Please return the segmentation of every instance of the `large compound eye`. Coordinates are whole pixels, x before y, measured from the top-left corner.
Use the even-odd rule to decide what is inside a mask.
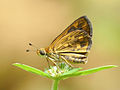
[[[45,51],[44,50],[40,50],[40,54],[42,55],[46,55]]]

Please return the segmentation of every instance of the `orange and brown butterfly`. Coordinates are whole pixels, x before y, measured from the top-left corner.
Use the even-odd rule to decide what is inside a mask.
[[[91,23],[87,17],[88,16],[83,16],[81,17],[76,20],[69,26],[58,36],[53,41],[47,48],[42,48],[37,50],[37,54],[41,56],[45,56],[48,62],[49,60],[51,61],[57,66],[58,66],[57,63],[61,62],[65,61],[64,62],[72,67],[71,63],[80,63],[84,64],[88,62],[87,61],[88,53],[91,47],[92,43],[92,27]]]

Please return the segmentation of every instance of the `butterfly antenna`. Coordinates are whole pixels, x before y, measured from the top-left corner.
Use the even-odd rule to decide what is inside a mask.
[[[29,46],[31,46],[35,48],[36,50],[31,50],[27,49],[26,52],[30,52],[31,51],[36,52],[37,49],[38,51],[38,48],[34,45],[31,43],[29,43]]]
[[[35,50],[31,50],[27,49],[26,52],[32,52],[30,51],[35,52],[37,51]]]
[[[37,49],[38,51],[38,47],[37,47],[31,43],[29,43],[29,46],[31,46]]]

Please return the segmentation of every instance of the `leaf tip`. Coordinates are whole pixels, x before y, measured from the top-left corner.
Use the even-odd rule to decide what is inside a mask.
[[[19,63],[14,63],[11,65],[18,66],[22,64]]]
[[[118,67],[120,66],[114,65],[108,65],[106,66],[113,67]]]

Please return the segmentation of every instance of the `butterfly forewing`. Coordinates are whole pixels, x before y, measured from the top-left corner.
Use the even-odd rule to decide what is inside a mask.
[[[65,36],[59,41],[57,42],[54,48],[54,49],[56,53],[59,52],[87,52],[90,48],[91,43],[92,43],[91,39],[88,34],[84,31],[83,30],[79,31],[81,30],[75,30],[77,31],[72,31],[72,32]]]

